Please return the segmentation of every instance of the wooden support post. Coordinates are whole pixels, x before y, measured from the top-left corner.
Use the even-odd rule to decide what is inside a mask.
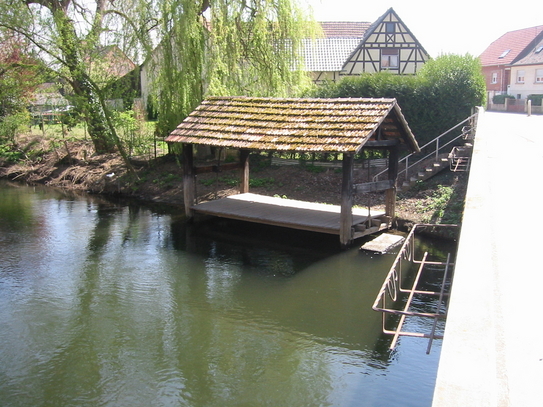
[[[340,215],[340,242],[343,247],[347,247],[353,240],[352,222],[353,216],[352,217],[353,195],[353,173],[354,155],[344,153],[343,157],[342,176],[341,212]]]
[[[243,148],[240,152],[241,179],[240,186],[240,193],[249,193],[249,182],[250,178],[249,173],[249,159],[250,151]]]
[[[386,190],[385,195],[385,214],[393,220],[395,216],[396,198],[396,188],[398,173],[398,164],[399,158],[398,149],[395,145],[394,147],[389,148],[389,159],[388,178],[392,183],[392,187]]]
[[[195,201],[195,192],[194,188],[195,184],[195,173],[193,163],[193,144],[183,144],[183,184],[184,198],[185,214],[190,220],[193,216],[192,206],[194,205]]]

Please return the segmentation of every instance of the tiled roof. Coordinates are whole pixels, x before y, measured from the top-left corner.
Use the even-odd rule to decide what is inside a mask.
[[[360,43],[371,23],[365,22],[319,22],[323,30],[324,38],[319,38],[312,40],[308,39],[303,41],[303,56],[305,63],[305,70],[315,72],[336,72],[341,71],[348,58]]]
[[[539,64],[543,65],[543,39],[537,43],[532,47],[528,51],[527,55],[520,59],[515,62],[514,65],[530,65]]]
[[[195,110],[166,138],[166,142],[176,142],[258,150],[265,150],[331,152],[357,152],[371,138],[379,127],[382,139],[399,139],[408,144],[412,151],[418,151],[418,145],[407,124],[395,99],[293,99],[230,97],[213,97],[207,99]]]
[[[508,32],[492,43],[479,57],[481,62],[482,66],[505,65],[512,63],[526,48],[539,35],[543,32],[543,25],[539,26],[533,27]]]
[[[320,22],[325,38],[363,38],[366,31],[372,24],[368,22]]]
[[[303,41],[303,57],[306,71],[319,72],[334,72],[341,71],[345,62],[360,42],[360,39],[352,38],[319,38],[313,40],[307,39]]]

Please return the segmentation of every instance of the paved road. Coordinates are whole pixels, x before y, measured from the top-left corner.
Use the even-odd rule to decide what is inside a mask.
[[[480,115],[469,179],[464,216],[449,310],[433,402],[433,407],[452,406],[516,406],[520,407],[543,406],[543,210],[543,117],[487,112]]]

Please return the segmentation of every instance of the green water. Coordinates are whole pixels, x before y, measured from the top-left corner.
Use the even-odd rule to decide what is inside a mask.
[[[430,406],[441,344],[436,340],[430,355],[425,354],[427,341],[403,337],[396,351],[388,351],[389,338],[381,334],[381,316],[370,309],[394,256],[369,256],[356,249],[340,251],[338,238],[221,220],[186,225],[179,209],[110,202],[92,196],[72,196],[47,189],[0,183],[0,406]]]

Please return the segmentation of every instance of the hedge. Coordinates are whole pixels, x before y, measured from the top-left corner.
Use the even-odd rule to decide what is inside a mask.
[[[445,55],[427,62],[417,75],[397,75],[387,72],[371,74],[365,74],[355,77],[345,77],[337,83],[327,83],[316,89],[312,96],[325,98],[342,97],[377,97],[396,98],[408,123],[421,146],[470,116],[473,107],[485,105],[486,87],[479,60],[471,56]]]
[[[532,94],[528,95],[527,99],[532,101],[532,106],[542,106],[543,96],[543,94]]]
[[[505,99],[515,99],[515,97],[511,95],[501,94],[499,95],[497,95],[493,96],[492,101],[493,104],[505,104]]]

